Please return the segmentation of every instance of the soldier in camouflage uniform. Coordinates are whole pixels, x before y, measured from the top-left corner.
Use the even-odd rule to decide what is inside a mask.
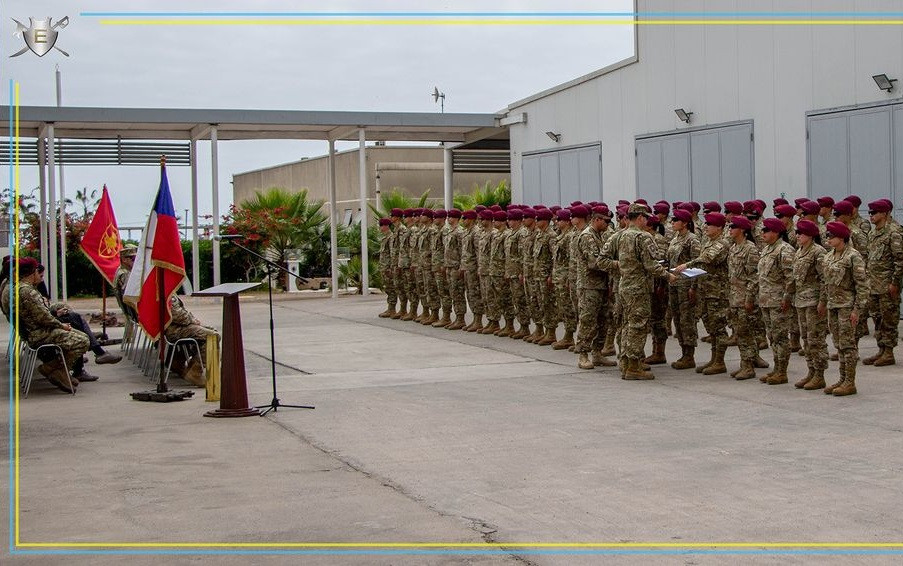
[[[536,211],[530,207],[522,209],[523,219],[523,226],[526,230],[521,233],[520,247],[522,254],[522,276],[524,283],[526,308],[529,318],[537,325],[533,332],[522,339],[531,343],[542,338],[543,334],[537,301],[538,297],[535,296],[533,281],[533,258],[532,253],[536,230]]]
[[[784,202],[777,202],[785,199],[777,199],[774,208],[775,217],[779,219],[783,223],[785,230],[784,234],[787,238],[787,242],[792,246],[795,251],[798,247],[798,244],[794,221],[796,214],[796,208]],[[790,331],[789,348],[790,352],[799,352],[801,356],[804,355],[800,342],[801,332],[799,325],[799,318],[794,306],[791,306],[790,319]]]
[[[381,234],[378,267],[380,272],[382,284],[382,288],[386,295],[387,307],[385,311],[378,314],[379,318],[389,318],[396,314],[397,295],[394,278],[394,270],[391,266],[393,251],[393,235],[391,229],[391,220],[388,218],[380,218],[378,222],[380,234]]]
[[[133,245],[129,244],[124,246],[120,251],[120,266],[117,270],[114,280],[114,294],[119,305],[125,316],[136,323],[138,319],[137,313],[132,306],[124,302],[124,294],[129,276],[131,272],[137,252],[137,248]]]
[[[853,225],[853,217],[854,207],[852,203],[845,200],[835,202],[833,209],[833,214],[836,221],[841,222],[851,230],[850,243],[856,251],[858,251],[867,262],[868,250],[868,238],[863,231]],[[865,313],[860,318],[857,327],[857,332],[860,338],[868,334],[868,317]]]
[[[432,242],[432,269],[434,276],[436,295],[443,313],[441,318],[433,323],[432,327],[448,327],[451,323],[451,314],[452,306],[445,266],[445,240],[450,229],[446,222],[447,211],[441,209],[434,211],[433,227],[435,231]]]
[[[579,201],[575,201],[571,206],[572,223],[574,235],[570,242],[568,272],[567,277],[567,285],[572,308],[577,315],[579,325],[579,303],[577,290],[578,270],[578,243],[580,235],[587,225],[588,209]],[[575,214],[575,210],[585,211],[586,217],[579,217]],[[574,353],[577,339],[575,338],[574,344],[567,349]]]
[[[572,216],[577,219],[574,230],[582,228],[576,236],[572,260],[575,264],[579,323],[575,351],[578,355],[578,367],[582,369],[592,369],[597,366],[612,366],[616,363],[607,359],[602,354],[610,318],[609,273],[610,265],[602,265],[608,230],[609,211],[606,207],[598,206],[593,208],[591,224],[584,226],[589,211],[583,205],[572,209]]]
[[[462,255],[462,242],[464,235],[464,229],[459,225],[462,213],[459,209],[449,209],[448,214],[448,228],[444,237],[444,264],[452,306],[454,310],[455,320],[445,328],[449,330],[457,330],[465,328],[465,318],[467,307],[465,293],[465,273],[462,269],[461,259]]]
[[[665,352],[665,345],[667,338],[667,318],[669,289],[666,282],[660,279],[654,281],[651,297],[651,311],[650,324],[653,342],[653,353],[644,360],[645,364],[653,365],[667,363]],[[664,226],[660,224],[659,218],[654,215],[649,217],[646,228],[653,240],[654,246],[654,259],[665,265],[669,243],[664,234]]]
[[[556,295],[556,318],[564,323],[565,333],[563,337],[552,344],[554,350],[567,349],[574,344],[574,334],[577,328],[577,316],[572,304],[568,282],[568,276],[570,264],[570,253],[571,243],[575,236],[571,222],[571,210],[563,209],[556,212],[558,224],[558,234],[552,242],[553,268],[552,277]]]
[[[481,287],[481,294],[489,323],[483,328],[479,330],[479,334],[493,334],[499,330],[499,314],[497,310],[497,301],[491,279],[491,248],[495,233],[493,226],[493,211],[485,210],[480,213],[482,230],[479,234],[478,249],[478,270]]]
[[[207,361],[206,341],[211,338],[219,341],[220,335],[215,329],[205,326],[188,311],[178,296],[174,295],[170,298],[171,314],[171,322],[164,332],[166,339],[170,342],[188,338],[196,340],[199,347],[199,352],[193,352],[190,360],[185,360],[181,352],[177,348],[172,367],[174,372],[187,381],[202,388],[206,383],[206,378],[201,367],[207,368]],[[218,359],[213,361],[218,364]]]
[[[433,210],[424,208],[421,212],[420,220],[421,226],[418,243],[418,256],[422,294],[421,299],[424,304],[424,314],[419,323],[425,325],[431,325],[439,320],[439,311],[441,304],[432,267],[432,254],[433,242],[438,232],[433,223]]]
[[[824,375],[828,365],[828,353],[826,340],[827,330],[827,318],[817,313],[818,302],[826,302],[824,287],[823,259],[826,251],[820,244],[819,228],[816,224],[807,220],[800,220],[796,227],[798,247],[795,253],[793,264],[794,294],[794,305],[799,320],[798,327],[805,332],[805,354],[808,371],[807,376],[795,383],[795,387],[807,390],[823,389],[826,385]]]
[[[510,299],[514,314],[520,325],[517,331],[510,334],[511,339],[522,339],[530,334],[529,329],[530,320],[523,280],[523,266],[521,245],[526,228],[522,225],[523,215],[519,208],[512,208],[508,213],[510,233],[505,242],[505,275],[508,285]]]
[[[751,232],[753,236],[755,245],[759,249],[760,253],[765,244],[763,237],[762,215],[764,211],[764,207],[756,200],[752,200],[744,202],[744,214],[749,219],[753,226]],[[760,307],[756,305],[754,316],[755,315],[754,335],[756,336],[758,348],[761,350],[768,348],[767,333],[765,328],[764,317]]]
[[[850,195],[842,199],[851,203],[853,206],[852,220],[851,224],[867,236],[871,230],[872,226],[868,218],[864,218],[860,215],[859,208],[862,203],[861,198],[856,195]]]
[[[407,304],[408,300],[406,279],[405,276],[398,267],[401,242],[401,233],[404,225],[403,222],[404,211],[398,208],[395,208],[390,211],[390,246],[391,250],[388,267],[394,282],[394,287],[399,306],[388,318],[398,319],[403,318],[407,313]]]
[[[616,267],[604,267],[609,273],[609,294],[611,305],[611,320],[607,330],[603,349],[601,355],[606,356],[615,355],[615,350],[614,346],[616,341],[619,351],[623,348],[621,341],[622,329],[624,321],[623,305],[619,294],[620,272]],[[618,224],[616,229],[609,228],[610,234],[605,240],[603,246],[603,259],[612,257],[616,252],[619,239],[629,226],[627,215],[629,204],[618,207],[617,216]]]
[[[787,369],[790,355],[789,346],[790,319],[794,285],[793,272],[793,263],[794,251],[792,246],[780,236],[785,232],[784,223],[776,218],[768,218],[763,221],[763,240],[766,244],[760,252],[760,259],[758,263],[759,291],[758,297],[774,358],[774,371],[767,375],[765,381],[768,385],[788,383]]]
[[[506,278],[506,244],[513,232],[508,228],[507,223],[508,213],[502,210],[494,211],[493,221],[495,233],[490,250],[490,275],[494,292],[495,304],[494,308],[500,322],[503,318],[505,325],[500,327],[494,334],[501,337],[508,337],[514,334],[514,309],[511,299],[510,286]]]
[[[882,199],[869,203],[869,214],[874,227],[869,234],[867,241],[867,270],[869,289],[869,310],[875,325],[875,336],[879,351],[876,355],[865,359],[864,363],[879,366],[895,365],[894,349],[898,341],[898,327],[903,276],[903,233],[898,224],[891,224],[892,202]]]
[[[412,321],[418,318],[419,295],[418,291],[417,272],[414,261],[416,251],[415,246],[418,230],[415,226],[414,209],[406,209],[404,213],[404,220],[397,225],[399,230],[397,243],[398,253],[397,271],[400,281],[403,281],[407,303],[402,302],[400,320],[407,321]]]
[[[699,280],[698,287],[699,301],[702,306],[702,318],[705,329],[711,337],[712,355],[709,362],[696,368],[697,373],[711,375],[727,372],[724,363],[724,355],[726,348],[726,329],[728,314],[728,247],[723,237],[723,230],[727,219],[722,213],[711,213],[705,216],[705,235],[702,239],[699,256],[673,269],[679,273],[689,267],[699,267],[708,273]]]
[[[483,322],[484,306],[478,270],[478,252],[480,236],[482,229],[477,222],[478,213],[474,210],[463,211],[462,218],[463,232],[461,238],[461,269],[465,278],[467,302],[473,315],[473,321],[462,330],[469,332],[475,332],[483,329]]]
[[[553,260],[551,242],[553,235],[549,227],[553,214],[551,210],[544,208],[537,211],[537,219],[532,252],[533,259],[532,270],[534,296],[540,301],[537,322],[537,327],[545,330],[543,337],[533,343],[543,346],[553,344],[556,340],[556,331],[557,323],[555,294],[552,279]]]
[[[864,261],[860,254],[849,245],[850,230],[843,224],[838,222],[830,222],[825,226],[828,246],[832,249],[824,255],[823,264],[826,302],[819,302],[818,309],[819,314],[828,313],[828,325],[838,352],[840,364],[840,381],[824,389],[825,393],[840,396],[851,395],[857,392],[855,387],[856,365],[858,361],[858,338],[856,330],[859,314],[867,308],[869,289],[868,278]]]
[[[630,225],[620,236],[612,259],[620,274],[620,280],[618,292],[623,308],[624,321],[621,340],[622,350],[619,356],[623,359],[624,379],[654,379],[653,373],[643,368],[644,349],[647,335],[650,329],[651,299],[654,278],[676,281],[677,277],[669,273],[663,265],[655,260],[655,244],[650,234],[645,230],[649,213],[649,208],[645,204],[635,203],[630,205],[627,211],[627,218]]]
[[[758,352],[755,334],[755,306],[759,292],[759,278],[757,272],[760,256],[752,235],[752,223],[743,215],[735,215],[730,226],[731,245],[729,249],[728,264],[730,318],[734,324],[734,332],[740,352],[740,366],[738,370],[731,372],[731,376],[739,380],[750,379],[756,377],[755,369]]]
[[[696,310],[697,296],[695,280],[681,277],[669,290],[669,300],[675,323],[677,339],[682,349],[682,357],[670,365],[675,369],[686,369],[695,368],[695,350],[698,338]],[[701,250],[699,240],[695,234],[689,231],[689,225],[692,221],[692,215],[685,210],[677,209],[673,211],[672,228],[673,236],[667,250],[667,264],[674,267],[688,262],[696,258]]]

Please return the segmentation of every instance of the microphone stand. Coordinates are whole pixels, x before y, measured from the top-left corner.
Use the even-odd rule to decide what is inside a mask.
[[[259,409],[266,409],[260,413],[261,418],[270,412],[278,412],[278,408],[283,407],[303,409],[314,409],[314,406],[304,405],[294,405],[281,403],[277,395],[274,329],[273,298],[272,289],[273,275],[283,272],[290,276],[306,282],[305,278],[296,275],[281,266],[230,238],[223,238],[244,251],[261,260],[265,263],[269,280],[268,285],[269,320],[271,355],[271,370],[273,398],[269,404],[257,406],[255,407]]]

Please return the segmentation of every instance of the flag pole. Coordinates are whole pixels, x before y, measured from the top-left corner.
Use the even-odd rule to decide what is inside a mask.
[[[166,295],[164,287],[164,270],[160,267],[156,268],[157,284],[159,327],[159,337],[158,342],[160,373],[160,379],[156,389],[157,393],[164,393],[168,392],[166,380],[165,363],[165,336],[163,324],[166,316]],[[160,163],[162,170],[165,166],[165,155],[161,155]]]
[[[106,301],[107,297],[106,290],[106,280],[101,273],[102,293],[102,338],[106,341],[108,337],[106,331]]]

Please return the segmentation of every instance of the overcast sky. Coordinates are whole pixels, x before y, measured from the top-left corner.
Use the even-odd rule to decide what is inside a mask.
[[[630,56],[634,52],[631,26],[248,26],[101,26],[100,19],[78,15],[84,12],[172,12],[359,11],[511,12],[632,11],[633,0],[573,1],[566,0],[418,2],[412,1],[256,2],[122,1],[55,1],[15,0],[0,4],[0,70],[3,104],[8,106],[8,80],[19,82],[21,105],[55,105],[55,66],[61,69],[63,106],[439,112],[430,94],[434,86],[446,93],[445,112],[496,112],[512,102]],[[120,226],[143,224],[160,180],[157,167],[101,167],[71,166],[65,169],[65,189],[70,198],[81,187],[98,188],[107,183]],[[260,141],[219,142],[220,214],[226,213],[232,197],[230,182],[233,174],[323,154],[326,142]],[[12,59],[8,57],[25,45],[15,34],[14,18],[28,25],[28,17],[59,19],[68,15],[70,24],[61,31],[56,45],[71,54],[68,58],[55,50],[40,58],[29,52]],[[168,170],[175,206],[180,213],[191,204],[188,167],[172,167]],[[211,213],[209,142],[199,142],[200,214]],[[37,186],[37,170],[34,166],[21,168],[21,187],[24,193]],[[339,143],[340,150],[357,144]]]

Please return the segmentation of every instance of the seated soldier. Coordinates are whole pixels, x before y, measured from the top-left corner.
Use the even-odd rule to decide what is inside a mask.
[[[132,306],[124,302],[123,298],[128,279],[132,269],[137,252],[137,248],[131,244],[126,244],[120,251],[120,266],[116,274],[114,282],[114,291],[117,301],[125,316],[134,322],[138,322],[137,313]]]
[[[38,262],[32,258],[21,258],[18,265],[19,281],[18,297],[19,305],[19,332],[32,348],[47,344],[54,344],[61,347],[67,368],[71,368],[74,376],[83,373],[83,355],[88,349],[90,343],[87,336],[67,323],[63,323],[52,315],[43,297],[35,288],[42,278],[38,273]],[[69,376],[56,352],[42,352],[41,359],[45,362],[38,367],[39,372],[58,388],[68,393],[74,392],[79,382],[78,378]],[[10,314],[8,283],[2,287],[7,290],[0,298],[5,313]]]
[[[219,334],[215,329],[204,326],[185,308],[183,302],[176,296],[172,296],[171,303],[172,321],[165,331],[166,340],[174,342],[179,339],[190,338],[197,340],[200,350],[200,360],[195,352],[190,352],[191,358],[187,361],[181,351],[177,351],[172,367],[174,372],[190,383],[202,387],[206,384],[206,377],[201,368],[207,366],[207,357],[206,346],[208,337],[212,337],[219,342]],[[218,359],[212,361],[218,364]]]

